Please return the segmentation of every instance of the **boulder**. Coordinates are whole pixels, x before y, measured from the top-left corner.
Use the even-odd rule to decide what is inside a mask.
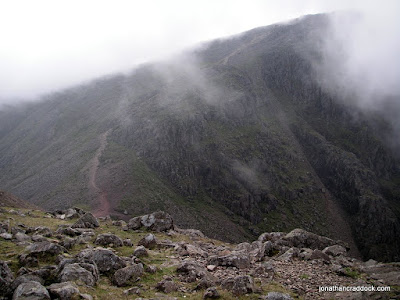
[[[20,284],[15,291],[13,295],[13,300],[20,300],[24,299],[35,300],[50,300],[50,296],[46,288],[39,283],[40,282],[32,281],[28,281],[30,282],[25,282]]]
[[[293,299],[290,295],[278,292],[270,292],[262,299],[267,300],[293,300]]]
[[[13,281],[11,286],[12,290],[15,290],[20,284],[31,281],[35,281],[41,283],[39,284],[44,285],[45,282],[44,279],[36,275],[30,273],[22,275],[19,276]]]
[[[94,243],[98,245],[105,246],[107,246],[111,244],[115,247],[119,247],[123,246],[123,241],[117,236],[113,234],[99,234],[96,239]]]
[[[139,257],[147,257],[149,255],[145,247],[143,246],[138,246],[134,251],[134,256]]]
[[[277,258],[278,260],[285,261],[290,261],[295,258],[299,257],[299,250],[296,248],[291,248]]]
[[[217,287],[211,287],[209,288],[208,288],[205,292],[203,296],[203,299],[216,299],[220,298],[220,295],[217,289],[215,288]]]
[[[128,224],[128,228],[132,230],[141,229],[139,228],[144,227],[147,229],[159,232],[166,231],[174,228],[173,221],[172,217],[167,213],[162,211],[158,211],[151,214],[133,218],[129,220]]]
[[[224,280],[221,285],[224,289],[231,291],[234,296],[239,296],[250,293],[253,293],[254,289],[254,286],[253,281],[251,277],[247,275],[242,276],[232,277],[231,277]]]
[[[62,253],[66,251],[66,249],[58,244],[47,241],[43,241],[41,242],[36,242],[26,248],[26,250],[30,256],[53,255],[57,255]]]
[[[12,272],[5,261],[0,260],[0,297],[5,296],[11,292],[11,285],[14,280],[14,276]]]
[[[285,233],[281,232],[268,232],[261,234],[257,240],[263,243],[267,241],[275,242],[276,241],[283,238],[285,235]]]
[[[96,217],[92,216],[94,215],[90,213],[87,213],[81,217],[80,218],[80,219],[76,221],[76,223],[72,225],[72,228],[94,228],[99,227],[99,223]]]
[[[184,280],[187,282],[194,282],[200,279],[204,279],[208,281],[215,282],[216,280],[217,279],[202,266],[196,262],[191,260],[186,260],[177,267],[177,273],[180,274],[184,275]]]
[[[134,280],[138,278],[143,275],[144,271],[143,265],[141,263],[139,264],[134,264],[130,266],[125,267],[118,270],[114,273],[112,280],[115,285],[119,287],[127,285],[130,280]]]
[[[63,282],[59,283],[54,283],[47,287],[48,290],[50,295],[53,299],[66,300],[79,299],[80,294],[79,290],[75,284],[71,282]]]
[[[32,240],[30,239],[32,238],[28,235],[22,232],[17,232],[14,236],[14,238],[19,242],[23,242]]]
[[[240,269],[249,268],[250,266],[250,259],[249,254],[247,254],[243,252],[231,252],[233,253],[223,256],[212,256],[208,259],[208,263],[209,265],[213,265],[231,267],[236,267]]]
[[[60,278],[60,282],[65,282],[72,281],[81,282],[89,286],[93,286],[96,284],[97,280],[93,274],[93,273],[88,270],[78,263],[74,263],[72,264],[67,264],[62,270],[59,277]]]
[[[347,254],[347,251],[345,247],[338,245],[335,245],[331,246],[324,248],[322,252],[328,255],[336,257],[336,256],[345,255]]]
[[[117,270],[122,268],[126,266],[126,264],[123,259],[116,255],[110,250],[98,247],[94,249],[86,249],[80,252],[77,256],[78,259],[93,261],[97,266],[100,273],[109,273],[109,272],[113,273]]]
[[[324,253],[320,250],[318,250],[318,249],[313,251],[310,257],[310,260],[315,260],[319,259],[327,263],[330,262],[330,256]]]
[[[56,231],[56,235],[57,234],[67,235],[72,237],[82,234],[79,231],[68,226],[67,227],[61,226],[63,227],[59,227]]]
[[[147,234],[146,236],[141,239],[138,243],[138,246],[142,245],[143,246],[146,248],[150,249],[154,249],[156,247],[157,243],[156,237],[152,234]]]
[[[332,239],[325,237],[306,231],[302,229],[295,229],[282,238],[283,240],[289,243],[291,247],[316,249],[321,250],[327,247],[335,245],[340,245],[346,248],[348,248],[344,242],[332,240]]]
[[[173,278],[167,278],[157,283],[156,288],[159,291],[166,293],[170,293],[178,290],[178,286],[177,285],[172,279]]]

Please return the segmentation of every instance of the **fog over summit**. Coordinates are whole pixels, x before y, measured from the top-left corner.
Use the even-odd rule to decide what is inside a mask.
[[[350,82],[352,86],[361,86],[365,80],[372,91],[366,91],[369,95],[377,89],[381,90],[394,89],[398,80],[397,56],[399,35],[396,14],[400,9],[397,1],[253,1],[202,1],[201,4],[187,1],[124,1],[66,1],[62,2],[46,1],[23,1],[2,3],[0,13],[0,30],[2,42],[0,53],[0,103],[14,103],[24,99],[34,99],[41,95],[81,83],[110,73],[127,72],[139,64],[156,60],[164,59],[200,42],[231,35],[256,27],[284,21],[306,14],[342,10],[353,10],[362,15],[362,20],[349,30],[348,26],[353,20],[334,22],[335,27],[327,41],[327,62],[325,66],[329,75],[336,74],[334,80],[339,85]],[[343,46],[344,61],[335,50]],[[341,69],[332,71],[332,67]]]

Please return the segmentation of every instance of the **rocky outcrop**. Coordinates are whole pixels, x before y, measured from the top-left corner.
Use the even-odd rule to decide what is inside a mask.
[[[161,211],[159,211],[151,214],[133,218],[129,220],[128,224],[128,228],[132,230],[136,230],[143,227],[147,229],[159,232],[166,231],[173,228],[174,226],[172,217],[168,213]]]

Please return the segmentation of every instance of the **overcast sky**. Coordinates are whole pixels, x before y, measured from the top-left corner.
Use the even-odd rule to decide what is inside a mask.
[[[135,65],[145,62],[162,59],[196,43],[241,32],[256,27],[270,24],[298,17],[302,15],[339,10],[358,9],[376,12],[380,10],[385,11],[386,4],[396,5],[396,1],[383,0],[379,1],[319,0],[278,0],[274,1],[250,0],[241,1],[227,0],[186,0],[134,1],[112,0],[108,1],[94,0],[68,0],[62,1],[50,0],[46,1],[40,0],[6,0],[0,2],[0,103],[15,101],[19,98],[34,98],[41,94],[73,85],[92,78],[111,73],[131,70]]]

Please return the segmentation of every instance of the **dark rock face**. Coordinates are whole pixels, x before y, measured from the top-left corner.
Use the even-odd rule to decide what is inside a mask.
[[[75,224],[73,224],[72,228],[92,228],[99,227],[99,223],[96,217],[94,217],[91,213],[87,213],[81,217]]]
[[[8,295],[11,291],[11,285],[14,279],[14,276],[7,264],[6,262],[0,260],[0,297]]]
[[[35,300],[50,300],[50,296],[46,288],[44,287],[39,283],[35,281],[28,281],[30,282],[25,282],[19,285],[17,289],[15,291],[13,295],[13,300],[20,300],[24,299]]]
[[[144,227],[147,229],[159,232],[166,231],[174,228],[172,216],[167,213],[162,211],[159,211],[154,213],[130,219],[128,224],[128,228],[132,230],[141,229],[139,228]]]
[[[115,255],[112,251],[102,248],[97,248],[95,249],[89,249],[81,251],[77,256],[79,260],[80,259],[91,261],[95,262],[100,273],[113,273],[117,270],[122,268],[126,266],[126,264],[119,256]]]
[[[123,246],[123,241],[117,236],[113,234],[99,234],[96,239],[94,243],[98,245],[105,246],[112,244],[114,248],[115,247],[119,247]]]

